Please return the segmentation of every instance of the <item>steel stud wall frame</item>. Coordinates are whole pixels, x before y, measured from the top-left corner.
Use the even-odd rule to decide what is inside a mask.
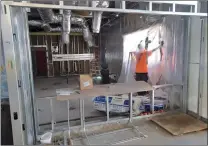
[[[45,4],[37,3],[33,3],[27,2],[29,3],[18,2],[14,2],[10,1],[6,2],[5,0],[4,4],[12,6],[26,7],[29,8],[41,8],[60,9],[81,10],[98,11],[108,12],[127,13],[137,13],[144,14],[163,15],[175,15],[194,16],[207,16],[207,13],[200,13],[199,10],[200,5],[198,5],[198,1],[186,1],[188,2],[182,1],[144,1],[136,0],[133,2],[144,2],[148,3],[148,6],[146,10],[134,9],[127,9],[125,3],[126,1],[119,0],[116,2],[120,1],[121,4],[121,8],[105,8],[93,7],[87,6],[89,7],[83,6],[77,6],[59,5]],[[155,11],[151,8],[153,8],[153,4],[169,4],[171,5],[171,9],[168,10],[170,11]],[[176,6],[178,5],[182,5],[191,6],[191,11],[189,12],[177,12],[176,10]]]
[[[79,10],[100,11],[108,12],[129,13],[137,13],[157,15],[172,15],[195,16],[207,16],[207,13],[198,13],[197,7],[198,9],[197,3],[190,4],[195,6],[195,10],[190,12],[160,11],[154,11],[151,9],[154,2],[149,2],[149,9],[147,10],[126,9],[124,0],[121,4],[121,8],[98,8],[78,6],[53,5],[49,4],[28,3],[7,1],[1,2],[2,7],[1,14],[1,26],[3,41],[3,45],[6,65],[7,79],[9,91],[10,104],[12,121],[13,137],[14,145],[30,145],[34,143],[36,139],[31,139],[32,136],[37,136],[36,109],[33,107],[36,107],[34,101],[33,103],[34,93],[32,72],[31,59],[30,52],[27,51],[30,50],[30,45],[28,44],[24,46],[24,50],[17,46],[22,42],[17,39],[18,37],[23,37],[19,34],[23,32],[17,31],[15,32],[13,26],[16,25],[14,20],[12,20],[12,15],[11,15],[13,8],[18,7],[19,10],[23,12],[25,17],[26,11],[20,7],[31,8],[40,8],[63,9]],[[184,98],[187,97],[187,91],[186,86],[184,86],[183,99],[183,105],[186,106],[187,104]],[[30,116],[32,117],[30,121],[27,116],[28,112],[32,112]],[[184,77],[187,78],[187,68],[184,72]],[[19,38],[20,39],[28,39],[26,42],[28,42],[29,37]],[[177,4],[172,2],[173,8]],[[186,64],[188,60],[185,58],[184,60]],[[23,27],[28,28],[27,24]],[[26,66],[22,65],[26,62]],[[186,48],[190,47],[187,44]],[[26,23],[26,19],[25,21],[21,23]],[[30,111],[32,107],[34,110]],[[23,51],[25,53],[20,53]],[[165,2],[159,1],[163,3]]]
[[[6,48],[4,53],[5,57],[6,66],[7,80],[9,93],[10,105],[10,109],[12,120],[11,118],[12,125],[13,137],[13,141],[15,145],[24,145],[25,143],[25,135],[23,130],[22,129],[22,124],[24,124],[22,106],[21,92],[19,86],[20,86],[19,81],[19,75],[16,63],[17,58],[15,54],[15,50],[12,27],[11,20],[10,10],[10,6],[6,5],[3,6],[3,11],[1,14],[1,25],[3,41],[3,47]]]

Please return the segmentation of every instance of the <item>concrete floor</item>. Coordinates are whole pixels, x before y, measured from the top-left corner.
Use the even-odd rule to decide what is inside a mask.
[[[142,145],[207,145],[207,131],[201,131],[193,133],[183,135],[179,136],[173,136],[169,133],[151,121],[149,120],[141,120],[135,123],[135,124],[139,130],[141,132],[148,137],[134,140],[126,141],[124,140],[126,139],[135,137],[138,133],[139,132],[136,133],[131,130],[116,132],[112,134],[108,134],[97,136],[89,136],[88,138],[91,145]],[[85,139],[78,141],[73,141],[74,146],[75,145],[86,144],[88,140]],[[117,142],[120,140],[122,142]]]
[[[51,128],[50,124],[52,116],[51,115],[51,111],[50,100],[46,97],[54,97],[53,102],[54,107],[53,105],[54,118],[56,122],[60,121],[64,122],[63,121],[67,122],[67,102],[62,101],[58,101],[55,99],[57,94],[56,95],[56,90],[59,89],[63,89],[65,88],[73,90],[79,88],[79,85],[76,77],[70,77],[69,80],[69,84],[67,84],[67,82],[66,77],[57,77],[55,78],[36,78],[34,81],[35,94],[38,111],[38,118],[39,124],[44,125],[48,123],[49,124],[48,126],[44,126],[41,131],[43,131],[46,129]],[[97,118],[101,118],[101,119],[106,117],[105,114],[95,110],[94,111],[92,99],[87,99],[83,102],[85,102],[85,117],[89,117],[94,119]],[[76,120],[80,118],[79,104],[79,100],[70,100],[71,109],[70,110],[70,120]],[[56,124],[55,127],[56,127],[63,124]],[[78,122],[75,122],[75,126],[76,124]],[[49,127],[48,128],[44,128],[47,127]]]
[[[142,138],[135,140],[118,143],[118,141],[123,141],[138,135],[138,132],[130,130],[97,136],[96,137],[90,136],[88,137],[91,145],[108,145],[113,143],[119,145],[207,145],[207,131],[197,132],[180,136],[173,136],[163,129],[154,123],[148,120],[140,120],[139,122],[137,121],[134,122],[140,132],[147,136],[146,138]],[[35,93],[37,104],[39,111],[39,123],[41,124],[46,123],[50,123],[51,121],[50,101],[44,97],[51,97],[56,96],[56,89],[70,88],[74,89],[79,87],[78,83],[74,77],[69,79],[70,84],[68,85],[66,82],[66,78],[40,78],[35,80]],[[67,120],[67,102],[59,102],[54,99],[54,104],[55,120],[60,121]],[[101,116],[106,117],[103,113],[96,111],[93,108],[92,100],[90,99],[85,101],[85,117]],[[72,108],[70,111],[70,119],[79,119],[79,100],[75,100],[71,102]],[[74,145],[79,145],[87,142],[85,138],[84,140],[73,141]]]

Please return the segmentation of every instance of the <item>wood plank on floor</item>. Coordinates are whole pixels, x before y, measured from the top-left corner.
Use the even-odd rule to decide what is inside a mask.
[[[180,113],[172,115],[167,115],[155,117],[151,119],[154,122],[169,132],[173,135],[177,136],[178,135],[186,134],[187,133],[199,131],[207,129],[207,124],[186,114]]]

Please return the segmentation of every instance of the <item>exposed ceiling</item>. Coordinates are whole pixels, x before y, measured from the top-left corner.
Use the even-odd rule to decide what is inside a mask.
[[[73,11],[71,12],[75,15],[78,15],[84,17],[90,27],[91,30],[92,22],[92,13],[89,11]],[[29,13],[28,11],[28,20],[35,20],[42,21],[40,16],[37,10],[38,9],[32,8],[31,8]],[[106,12],[104,13],[103,13],[101,26],[106,23],[110,22],[111,19],[114,19],[114,17],[117,17],[117,14],[110,12]],[[32,32],[44,31],[43,28],[38,27],[34,26],[29,26],[29,30]],[[115,7],[115,2],[110,2],[109,4],[109,8],[111,8]],[[61,24],[51,24],[51,27],[56,27],[61,26]],[[60,13],[59,10],[53,10],[56,14]],[[67,4],[66,2],[68,1],[65,1],[65,4]]]

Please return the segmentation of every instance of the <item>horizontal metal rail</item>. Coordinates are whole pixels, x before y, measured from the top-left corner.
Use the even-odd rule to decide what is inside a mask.
[[[132,9],[128,9],[123,6],[122,8],[105,8],[93,7],[79,6],[75,6],[57,5],[48,4],[32,3],[26,3],[18,2],[4,1],[3,4],[11,6],[25,7],[30,8],[43,8],[58,9],[62,9],[79,10],[98,11],[108,12],[127,13],[136,13],[143,14],[162,15],[174,15],[193,16],[207,16],[207,13],[198,13],[197,6],[197,4],[193,3],[187,4],[189,3],[176,3],[164,1],[163,3],[171,3],[173,8],[172,10],[168,11],[156,11],[152,10],[152,5],[155,3],[162,3],[162,1],[156,1],[158,2],[150,1],[146,2],[149,3],[149,8],[146,10]],[[177,12],[175,11],[175,7],[177,4],[182,5],[195,6],[195,7],[193,12]],[[138,1],[136,2],[140,2],[142,1]]]
[[[52,61],[66,61],[81,60],[91,60],[95,59],[95,58],[94,54],[53,54],[52,57]]]
[[[80,112],[82,112],[81,114],[82,128],[85,132],[85,128],[89,126],[96,125],[96,124],[98,125],[103,124],[116,122],[120,121],[124,121],[137,119],[150,117],[156,115],[161,115],[153,112],[154,108],[151,109],[153,114],[149,115],[146,115],[134,117],[132,115],[132,111],[130,118],[126,118],[118,119],[110,118],[109,115],[109,105],[107,101],[106,105],[107,103],[106,109],[107,107],[107,118],[106,122],[92,123],[94,124],[87,123],[87,124],[83,121],[85,121],[84,112],[84,103],[80,104]],[[55,116],[51,115],[51,130],[53,131],[54,129],[58,130],[70,130],[75,128],[75,130],[77,126],[72,126],[74,127],[68,126],[70,125],[69,121],[70,121],[69,117],[68,118],[66,122],[68,123],[66,128],[62,126],[61,126],[62,128],[57,127],[55,128],[57,122],[59,122],[55,120]],[[42,100],[45,99],[50,101],[50,106],[51,114],[55,114],[53,112],[54,107],[53,107],[54,105],[52,100],[56,100],[56,96],[50,96],[52,97],[48,97],[38,98],[38,100]],[[153,86],[154,90],[157,90],[159,88],[163,88],[165,87],[170,88],[174,86],[183,86],[179,84],[165,84],[163,85],[157,85]],[[152,107],[154,107],[154,99],[152,99],[151,103]],[[67,110],[69,110],[69,105],[70,101],[67,100],[68,105]],[[181,112],[183,107],[180,107],[180,110]],[[130,100],[132,100],[132,96],[130,96]],[[152,98],[154,97],[154,93],[153,92]],[[77,127],[81,128],[80,127],[81,125]],[[68,117],[69,115],[69,113],[68,112]],[[182,106],[182,104],[180,105]]]

